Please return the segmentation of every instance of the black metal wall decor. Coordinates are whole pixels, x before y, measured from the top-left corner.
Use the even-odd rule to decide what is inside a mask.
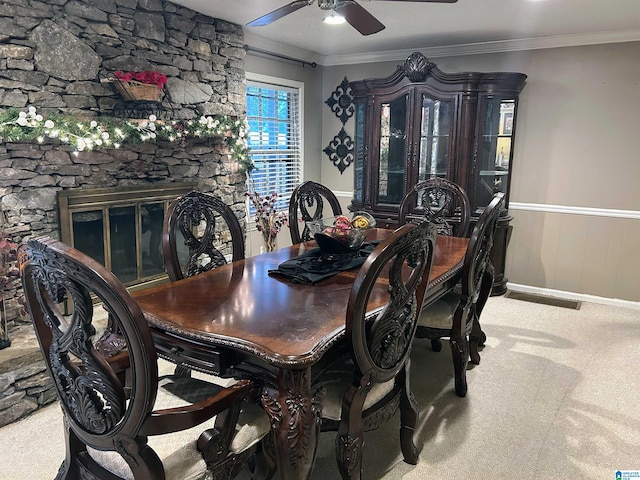
[[[353,140],[342,127],[340,131],[331,141],[328,146],[323,149],[323,151],[342,174],[347,167],[350,166],[354,159],[354,144]]]
[[[351,88],[346,76],[345,76],[342,82],[336,88],[329,98],[324,102],[330,107],[332,112],[339,118],[343,125],[347,122],[349,118],[353,116],[355,112],[355,107],[353,103],[353,96]]]

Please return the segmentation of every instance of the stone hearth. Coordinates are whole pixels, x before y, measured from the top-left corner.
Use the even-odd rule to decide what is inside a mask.
[[[39,349],[32,326],[27,324],[17,326],[10,330],[9,335],[11,342],[11,347],[0,350],[0,427],[25,416],[41,407],[53,402],[56,398],[51,379],[48,374]]]

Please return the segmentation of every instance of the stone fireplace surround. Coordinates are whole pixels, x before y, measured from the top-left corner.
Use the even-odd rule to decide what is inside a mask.
[[[85,118],[110,114],[122,100],[111,86],[98,80],[113,71],[156,70],[168,76],[166,88],[171,103],[166,105],[175,119],[197,118],[201,115],[223,114],[237,116],[244,115],[244,40],[241,27],[208,17],[162,0],[51,0],[5,0],[0,5],[0,108],[35,106],[41,113],[58,112]],[[56,196],[59,190],[196,181],[200,190],[218,194],[232,207],[242,221],[245,215],[245,177],[228,153],[224,139],[122,145],[119,149],[73,152],[73,148],[54,140],[37,143],[15,143],[0,141],[0,209],[8,220],[4,227],[16,242],[38,235],[59,236]],[[54,400],[55,396],[35,342],[20,337],[8,348],[0,351],[0,426],[9,423]],[[21,292],[16,288],[6,293],[9,319],[18,325],[17,297]]]

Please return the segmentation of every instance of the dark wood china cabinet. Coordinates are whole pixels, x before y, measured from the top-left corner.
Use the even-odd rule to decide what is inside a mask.
[[[472,225],[496,192],[505,192],[506,200],[495,238],[492,259],[496,272],[493,294],[503,294],[506,290],[504,267],[511,218],[508,213],[509,191],[516,127],[518,97],[526,79],[526,74],[511,72],[475,72],[445,73],[419,52],[414,52],[388,77],[350,82],[356,109],[355,146],[355,188],[350,210],[366,210],[376,218],[379,226],[396,228],[399,206],[405,193],[416,183],[434,176],[448,179],[463,187],[469,196],[473,214]]]

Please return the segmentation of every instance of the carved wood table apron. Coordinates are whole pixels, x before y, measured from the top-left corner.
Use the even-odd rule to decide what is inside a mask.
[[[261,403],[272,419],[279,475],[282,480],[309,478],[316,452],[319,415],[322,400],[312,397],[311,380],[314,365],[327,360],[344,337],[347,301],[358,269],[341,272],[314,285],[295,284],[267,273],[283,262],[316,247],[315,241],[310,241],[241,260],[199,275],[133,293],[151,327],[158,353],[166,358],[198,370],[223,375],[254,378],[262,382]],[[463,238],[438,236],[427,301],[431,302],[450,289],[459,278],[467,243]],[[392,231],[376,228],[368,240],[383,239]]]

